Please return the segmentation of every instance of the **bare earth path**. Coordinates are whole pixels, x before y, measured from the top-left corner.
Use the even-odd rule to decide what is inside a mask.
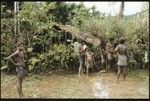
[[[82,77],[78,77],[76,74],[72,75],[71,74],[61,75],[57,75],[55,74],[47,76],[35,75],[30,76],[30,75],[27,77],[23,84],[23,93],[24,91],[25,98],[149,98],[149,76],[148,76],[141,80],[131,77],[128,76],[127,81],[123,81],[121,77],[121,82],[119,83],[116,82],[116,75],[113,73],[103,73],[97,72],[99,73],[92,73],[87,77],[83,75]],[[15,84],[16,76],[14,75],[1,75],[1,97],[4,98],[18,98],[18,95]]]

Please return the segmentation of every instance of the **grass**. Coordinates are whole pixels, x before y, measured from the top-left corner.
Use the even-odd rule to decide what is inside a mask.
[[[148,78],[149,76],[149,70],[136,69],[136,70],[129,72],[128,76],[132,77],[133,78],[139,79],[140,80],[144,80]]]

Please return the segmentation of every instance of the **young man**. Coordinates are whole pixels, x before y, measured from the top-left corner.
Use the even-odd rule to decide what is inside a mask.
[[[93,66],[96,64],[94,58],[94,53],[93,53],[90,51],[89,50],[87,47],[85,50],[85,60],[86,70],[86,74],[87,76],[89,72],[89,68],[92,68],[93,70]]]
[[[83,72],[83,67],[85,59],[85,52],[86,46],[83,41],[79,40],[78,41],[80,42],[75,41],[77,42],[74,42],[74,43],[75,52],[79,58],[79,61],[80,65],[78,71],[78,76],[80,76]]]
[[[115,50],[116,54],[117,52],[118,58],[118,64],[117,62],[118,66],[118,71],[117,76],[117,80],[119,83],[119,78],[122,73],[125,81],[126,80],[126,76],[127,62],[128,57],[127,54],[127,46],[125,46],[124,42],[125,44],[125,39],[121,39],[120,42],[120,44],[118,44]]]
[[[18,75],[18,88],[17,86],[18,89],[19,97],[23,97],[22,86],[23,79],[24,77],[26,72],[24,66],[25,68],[25,55],[24,54],[25,52],[22,41],[21,43],[18,44],[17,49],[15,52],[16,53],[11,54],[10,56],[5,59],[9,60],[8,59],[15,65],[16,65],[16,71]],[[15,56],[16,56],[16,62],[18,63],[16,63],[10,58],[14,56]]]
[[[110,69],[112,69],[111,66],[112,68],[112,63],[114,52],[114,44],[113,43],[114,39],[112,37],[111,39],[110,37],[109,42],[107,42],[106,47],[106,55],[107,61],[106,72],[110,72]]]

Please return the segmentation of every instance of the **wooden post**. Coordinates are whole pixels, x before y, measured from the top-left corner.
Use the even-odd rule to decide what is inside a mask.
[[[19,2],[15,2],[18,4],[16,4],[17,16],[16,14],[17,18],[17,29],[18,33],[17,31],[18,35],[19,35],[19,33],[22,41],[23,37],[21,33],[20,32],[20,23],[18,15],[19,13]]]
[[[17,25],[16,26],[17,22],[16,11],[16,2],[14,2],[14,20],[15,26],[14,27],[15,37],[16,39],[17,29],[16,27]]]

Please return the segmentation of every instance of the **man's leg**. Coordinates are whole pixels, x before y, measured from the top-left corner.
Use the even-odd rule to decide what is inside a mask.
[[[88,77],[89,69],[89,64],[87,62],[86,69],[86,74]]]
[[[108,60],[107,64],[108,62],[107,69],[106,71],[110,72],[111,60]]]
[[[112,67],[112,72],[116,72],[116,60],[117,59],[113,58],[111,63]]]
[[[106,73],[108,70],[108,56],[106,54]]]
[[[81,56],[79,56],[79,62],[80,64],[78,72],[78,76],[80,76],[82,71],[82,69],[83,61]]]
[[[17,86],[20,99],[22,97],[23,97],[22,87],[23,77],[22,76],[18,76],[18,88]]]
[[[118,69],[117,78],[117,82],[119,82],[119,78],[121,74],[121,66],[118,65]]]
[[[86,68],[85,59],[83,55],[82,57],[82,62],[83,60],[82,67],[81,71],[82,69],[82,73],[86,73]]]
[[[111,66],[110,71],[113,72],[114,70],[114,60],[112,60],[114,59],[110,60],[110,68]]]
[[[124,80],[126,80],[127,70],[127,66],[124,66],[123,69],[123,76]]]
[[[18,70],[18,91],[20,99],[22,96],[23,98],[22,86],[23,80],[25,76],[26,72],[24,68],[25,67],[19,67]]]
[[[95,71],[94,64],[95,63],[91,63],[91,66],[90,64],[92,71]]]

